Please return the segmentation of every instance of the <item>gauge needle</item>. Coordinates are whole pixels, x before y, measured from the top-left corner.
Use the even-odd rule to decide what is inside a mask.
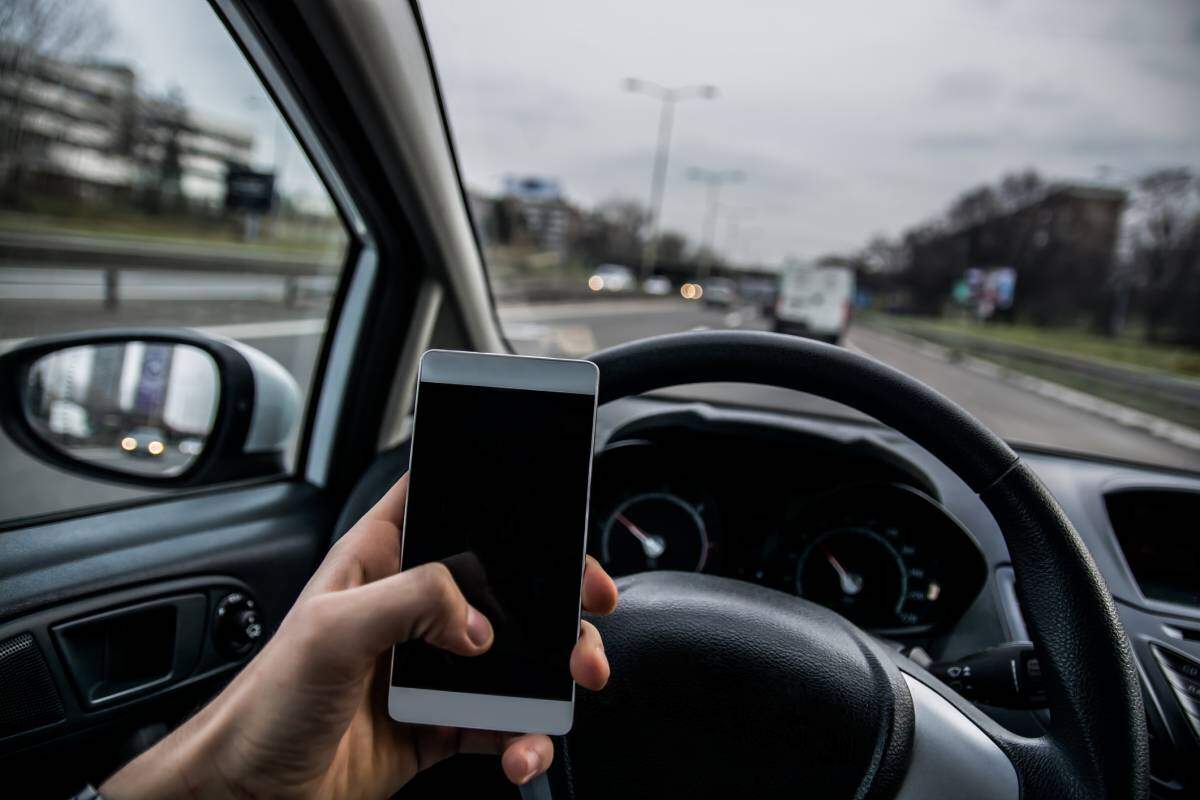
[[[824,556],[837,573],[841,589],[844,594],[851,596],[857,595],[863,589],[863,580],[860,575],[848,572],[825,544],[821,543],[819,547]]]
[[[655,560],[664,554],[666,548],[665,542],[661,537],[647,534],[625,517],[623,513],[617,513],[615,517],[630,533],[636,537],[641,544],[648,559]]]

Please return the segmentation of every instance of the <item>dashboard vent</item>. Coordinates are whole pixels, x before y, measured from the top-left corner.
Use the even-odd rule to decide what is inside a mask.
[[[1200,517],[1200,493],[1180,490],[1148,489],[1131,489],[1112,492],[1105,497],[1109,518],[1119,544],[1143,595],[1149,599],[1200,608],[1200,532],[1195,523]]]

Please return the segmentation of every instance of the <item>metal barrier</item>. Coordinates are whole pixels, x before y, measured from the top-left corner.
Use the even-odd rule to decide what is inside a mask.
[[[0,266],[37,266],[61,269],[104,270],[104,305],[113,308],[119,300],[120,272],[124,270],[146,270],[279,276],[285,280],[284,301],[293,305],[299,293],[298,278],[336,273],[340,266],[309,251],[269,248],[258,245],[217,243],[207,244],[140,240],[132,238],[62,234],[0,232]]]

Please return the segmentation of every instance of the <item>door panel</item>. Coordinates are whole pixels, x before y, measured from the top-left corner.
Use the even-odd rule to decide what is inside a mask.
[[[97,780],[171,728],[228,680],[278,625],[326,549],[336,511],[319,490],[304,484],[278,482],[126,508],[103,514],[10,531],[0,535],[0,772],[44,795],[67,795],[88,780]],[[218,610],[230,596],[253,602],[251,623],[261,625],[262,635],[242,648],[228,646],[229,631]],[[225,603],[226,612],[245,610],[242,605]]]

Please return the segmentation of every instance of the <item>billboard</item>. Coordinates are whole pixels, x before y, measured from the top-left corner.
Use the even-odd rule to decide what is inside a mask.
[[[952,296],[955,302],[968,308],[978,319],[985,320],[1010,311],[1014,305],[1017,276],[1016,271],[1013,267],[1004,266],[992,268],[969,268],[955,285],[952,291]]]

